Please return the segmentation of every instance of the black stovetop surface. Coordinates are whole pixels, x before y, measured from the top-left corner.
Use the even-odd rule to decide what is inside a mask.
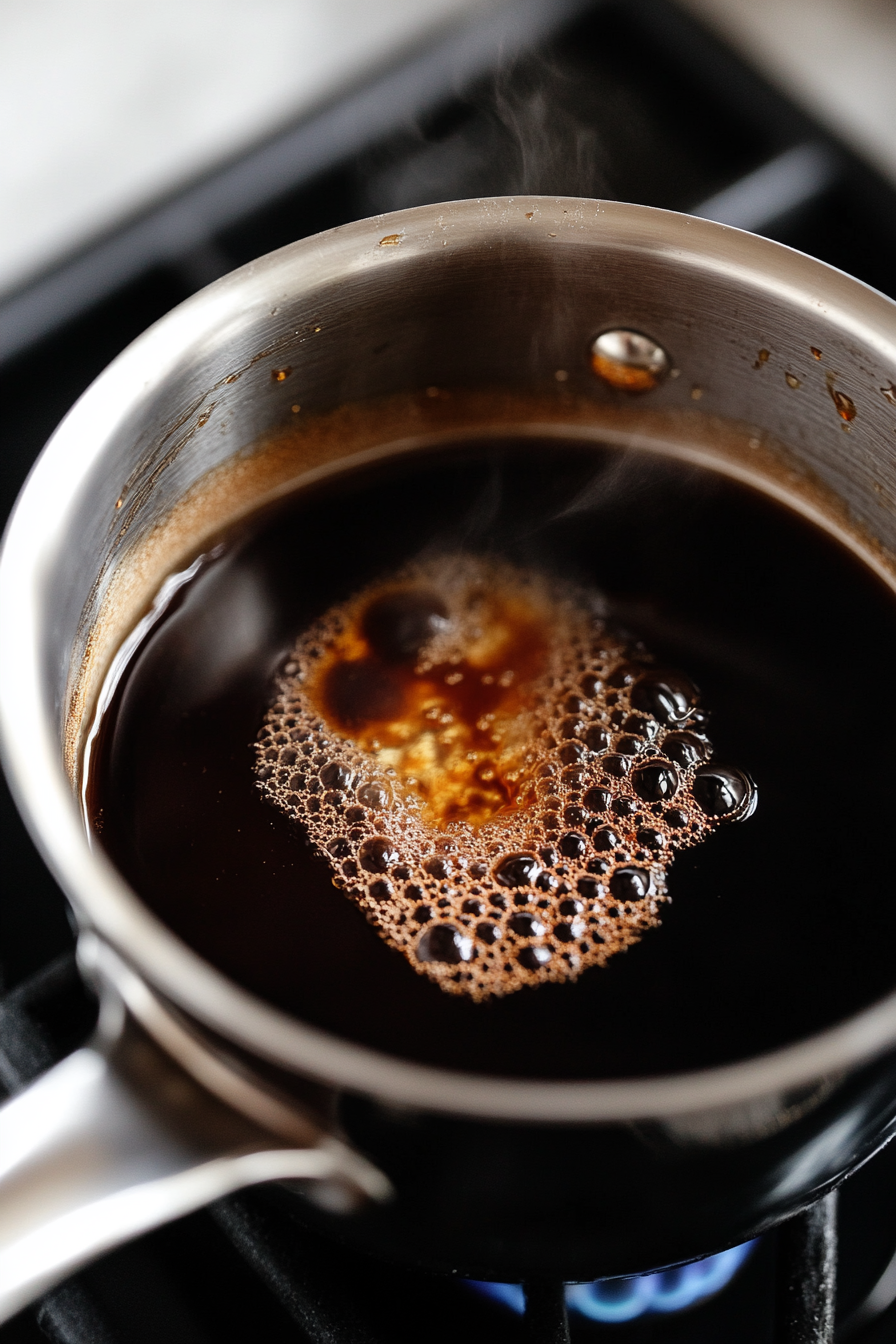
[[[622,0],[567,7],[559,30],[550,24],[559,9],[548,2],[526,8],[535,40],[498,74],[483,68],[489,38],[460,80],[457,47],[434,48],[215,174],[89,248],[0,307],[0,343],[12,353],[0,367],[0,507],[5,518],[36,454],[68,407],[120,349],[178,302],[219,274],[299,237],[376,212],[443,199],[529,192],[607,197],[717,216],[810,253],[896,297],[896,192],[665,0]],[[362,1341],[514,1341],[524,1339],[521,1317],[456,1280],[414,1274],[323,1243],[257,1189],[231,1198],[116,1250],[0,1329],[0,1344],[33,1344],[47,1338],[66,1344],[186,1344],[299,1341],[358,1344]],[[4,897],[0,911],[0,1081],[11,1092],[87,1037],[95,1008],[74,971],[73,940],[62,895],[32,846],[3,786]],[[896,1267],[896,1169],[895,1143],[848,1181],[842,1191],[838,1338],[873,1344],[896,1341]],[[696,1344],[768,1344],[772,1337],[775,1233],[767,1235],[720,1293],[685,1310],[646,1314],[624,1323],[600,1323],[572,1314],[572,1337]],[[191,218],[179,244],[175,220]]]

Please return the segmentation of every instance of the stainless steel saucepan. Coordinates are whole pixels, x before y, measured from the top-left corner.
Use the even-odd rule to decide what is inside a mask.
[[[163,927],[88,838],[80,804],[80,762],[105,681],[162,582],[227,521],[306,480],[367,457],[469,435],[515,432],[601,441],[706,464],[791,502],[844,539],[896,590],[896,304],[845,275],[776,244],[710,222],[636,206],[575,199],[515,198],[429,206],[350,225],[295,244],[231,274],[181,305],[128,348],[93,384],[58,429],[33,470],[7,530],[0,570],[0,708],[6,769],[36,842],[78,914],[80,963],[101,994],[97,1036],[0,1112],[0,1311],[6,1316],[104,1249],[241,1186],[270,1181],[325,1230],[413,1263],[508,1280],[537,1272],[574,1280],[657,1269],[746,1239],[820,1197],[886,1141],[896,1118],[896,953],[893,994],[854,1017],[776,1053],[692,1074],[625,1081],[528,1082],[451,1073],[365,1049],[289,1018],[230,982]],[[583,1177],[573,1194],[539,1161],[549,1139]],[[270,448],[285,427],[298,427],[289,451]]]

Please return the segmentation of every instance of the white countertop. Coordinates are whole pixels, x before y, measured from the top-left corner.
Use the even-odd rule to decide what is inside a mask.
[[[446,27],[500,6],[503,0],[149,0],[0,0],[0,292],[7,290],[104,229],[304,113]]]
[[[150,0],[0,0],[0,293],[13,289],[63,255],[181,184],[291,121],[444,30],[492,12],[511,10],[525,0]],[[822,121],[828,123],[896,182],[896,0],[682,0]]]

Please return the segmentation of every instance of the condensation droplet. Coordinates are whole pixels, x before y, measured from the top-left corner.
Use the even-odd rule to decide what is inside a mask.
[[[644,392],[653,389],[669,370],[669,358],[662,346],[652,338],[640,332],[622,328],[606,330],[596,337],[591,346],[591,362],[594,373],[611,386],[620,390],[631,392]]]

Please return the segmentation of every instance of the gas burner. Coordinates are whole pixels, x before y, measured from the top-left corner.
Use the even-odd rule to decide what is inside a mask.
[[[707,1300],[726,1288],[758,1244],[752,1241],[688,1265],[654,1274],[565,1286],[565,1301],[568,1314],[573,1318],[580,1315],[587,1321],[619,1325],[646,1316],[678,1313]],[[470,1286],[489,1298],[505,1305],[518,1315],[525,1315],[526,1298],[522,1285],[479,1281],[470,1281]]]

